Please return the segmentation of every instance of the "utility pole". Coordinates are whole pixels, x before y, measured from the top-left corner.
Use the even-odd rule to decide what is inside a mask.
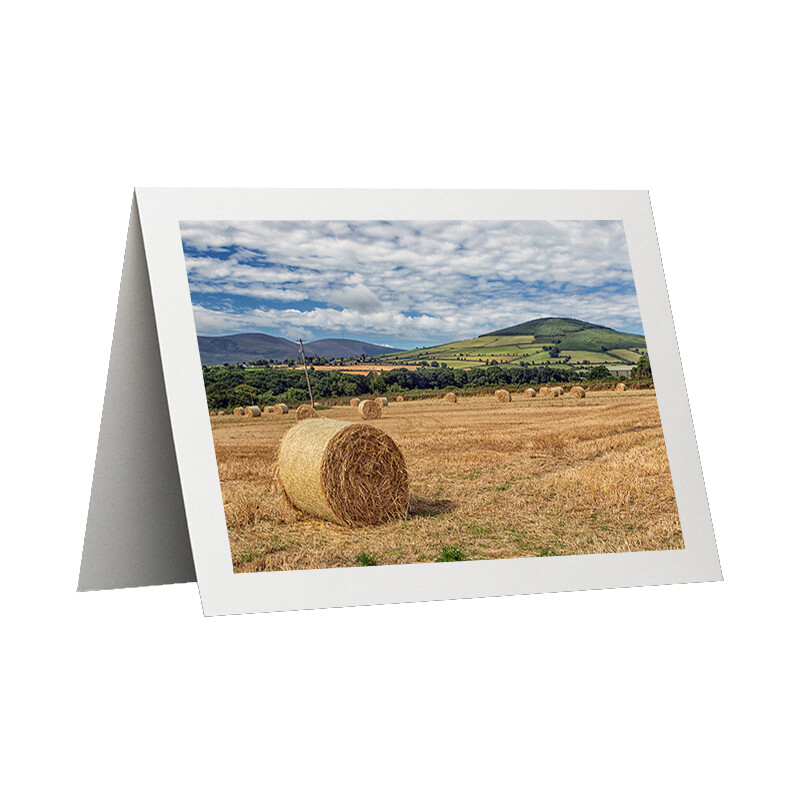
[[[299,340],[300,347],[302,358],[303,364],[307,381],[308,388],[311,404],[312,410],[314,407],[314,402],[313,395],[310,382],[310,379],[306,362],[303,343],[301,338]]]

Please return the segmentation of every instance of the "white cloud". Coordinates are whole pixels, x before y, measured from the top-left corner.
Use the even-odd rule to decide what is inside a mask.
[[[623,227],[616,221],[359,221],[189,222],[181,225],[191,287],[195,298],[198,329],[223,331],[265,329],[283,336],[291,326],[300,327],[308,334],[437,339],[462,338],[540,316],[572,316],[622,329],[640,330],[640,320]],[[308,301],[322,308],[307,308]],[[238,297],[252,302],[233,301]]]

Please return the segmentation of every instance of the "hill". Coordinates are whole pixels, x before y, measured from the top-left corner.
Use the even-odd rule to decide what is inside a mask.
[[[206,365],[247,362],[274,359],[280,362],[289,358],[299,359],[299,346],[297,342],[260,333],[245,333],[223,336],[197,336],[201,362]],[[306,355],[330,358],[350,358],[365,355],[372,356],[398,352],[392,348],[349,339],[322,339],[305,344]]]
[[[453,367],[484,366],[488,363],[510,364],[523,362],[532,365],[550,363],[554,365],[586,366],[602,364],[612,368],[635,364],[640,355],[647,352],[645,338],[640,335],[617,331],[611,328],[575,319],[551,317],[533,320],[466,340],[387,355],[380,358],[382,363],[410,364],[437,363]]]

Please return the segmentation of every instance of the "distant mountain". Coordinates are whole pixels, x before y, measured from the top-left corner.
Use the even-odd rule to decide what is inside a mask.
[[[201,362],[205,365],[246,362],[273,359],[280,361],[290,358],[299,359],[299,343],[280,337],[275,337],[260,333],[244,333],[224,336],[197,336]],[[361,355],[378,355],[400,351],[392,348],[349,339],[322,339],[305,344],[306,355],[316,355],[327,358],[349,358]]]
[[[306,352],[327,358],[340,358],[355,357],[359,355],[378,355],[396,352],[400,352],[398,349],[349,339],[320,339],[305,345]]]
[[[507,328],[480,335],[481,336],[523,336],[527,335],[538,336],[548,341],[554,336],[561,336],[589,329],[613,330],[606,327],[571,318],[549,317],[527,321]]]
[[[625,332],[575,319],[550,317],[532,320],[470,339],[390,354],[380,359],[384,364],[433,366],[444,365],[454,368],[482,367],[488,365],[515,364],[522,363],[530,365],[565,364],[588,366],[604,363],[610,367],[634,364],[647,349],[644,336]]]
[[[611,328],[571,318],[548,317],[529,321],[513,326],[479,336],[478,338],[493,337],[531,336],[534,342],[556,344],[562,351],[583,351],[594,352],[647,347],[643,335],[616,331]]]

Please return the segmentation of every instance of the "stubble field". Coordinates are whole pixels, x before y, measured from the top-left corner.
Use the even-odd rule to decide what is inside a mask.
[[[509,405],[498,404],[492,396],[462,398],[454,405],[438,399],[389,404],[382,418],[370,423],[389,434],[403,451],[410,479],[411,501],[409,518],[371,527],[351,528],[296,515],[281,505],[274,477],[278,446],[285,431],[296,423],[293,414],[252,419],[230,416],[211,419],[235,572],[353,567],[362,564],[391,564],[679,549],[683,543],[660,420],[654,391],[590,392],[586,398],[526,399],[516,393]],[[364,422],[349,405],[320,412],[328,418]]]

